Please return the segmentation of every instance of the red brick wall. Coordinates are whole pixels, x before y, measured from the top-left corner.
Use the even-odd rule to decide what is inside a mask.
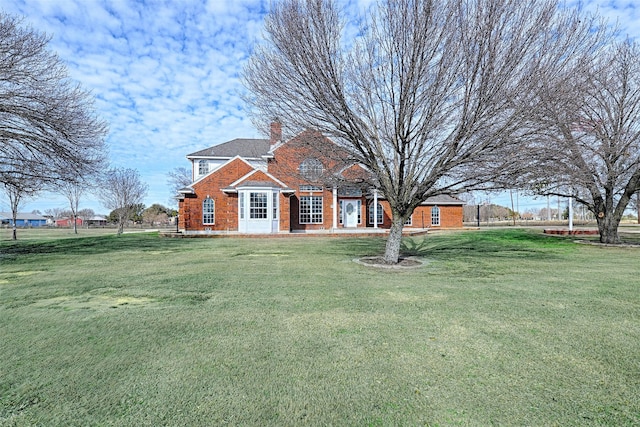
[[[322,161],[326,175],[332,174],[340,166],[334,151],[323,151],[322,147],[335,147],[334,143],[316,132],[306,131],[279,147],[275,152],[275,158],[268,161],[268,172],[283,182],[290,188],[297,192],[291,196],[287,205],[290,216],[285,217],[283,208],[281,210],[280,227],[282,231],[290,230],[309,230],[330,229],[333,225],[333,216],[332,211],[333,195],[331,189],[326,189],[322,182],[309,182],[299,174],[299,166],[305,159],[313,157]],[[299,197],[310,195],[310,192],[300,192],[300,185],[316,185],[324,188],[322,192],[312,192],[313,196],[323,196],[323,222],[316,224],[299,224]],[[328,152],[328,156],[323,155]]]
[[[407,227],[422,228],[459,228],[463,227],[463,208],[461,205],[453,206],[449,205],[439,206],[440,210],[440,226],[431,226],[431,210],[434,205],[419,205],[414,211],[412,215],[412,225]]]
[[[412,214],[412,225],[405,227],[410,228],[459,228],[463,227],[463,209],[462,205],[456,206],[446,205],[440,206],[440,226],[431,226],[431,209],[434,205],[421,205],[416,208]],[[383,224],[378,226],[381,228],[391,228],[391,223],[392,213],[389,204],[386,200],[378,200],[383,209]],[[367,205],[367,226],[372,227],[373,223],[369,223],[368,213],[369,215],[369,205]]]
[[[242,160],[236,159],[193,185],[196,197],[187,197],[179,203],[179,213],[180,217],[179,224],[180,229],[192,231],[203,231],[207,229],[221,231],[238,230],[238,203],[237,194],[225,194],[221,190],[253,170],[251,166]],[[209,225],[203,224],[202,205],[208,194],[214,200],[215,224]]]

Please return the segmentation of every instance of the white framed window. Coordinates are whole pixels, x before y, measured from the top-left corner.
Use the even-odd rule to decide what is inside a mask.
[[[431,209],[431,225],[434,226],[440,226],[440,208],[437,206],[433,206]]]
[[[412,215],[410,215],[407,219],[404,224],[406,226],[412,226]]]
[[[240,219],[244,219],[245,217],[245,194],[244,192],[240,192],[239,195],[239,209]]]
[[[319,186],[311,185],[301,185],[300,188],[300,192],[322,192],[323,190],[323,188]]]
[[[307,158],[300,164],[299,169],[300,174],[308,181],[315,181],[319,179],[322,175],[324,171],[322,162],[316,158]]]
[[[376,223],[379,224],[383,224],[383,216],[384,214],[382,206],[379,202],[377,205],[377,209],[376,216],[377,214]],[[369,206],[369,218],[368,222],[369,224],[373,224],[374,210],[374,204],[372,201]]]
[[[278,205],[279,205],[278,201],[278,197],[279,193],[275,192],[273,192],[272,195],[272,202],[273,220],[277,220],[278,218]]]
[[[249,195],[249,219],[268,219],[268,193],[264,192],[251,192]]]
[[[198,174],[202,176],[203,175],[207,174],[209,171],[209,165],[207,161],[208,160],[200,160],[198,163]]]
[[[323,196],[301,196],[300,199],[299,212],[300,210],[299,220],[300,224],[308,224],[323,223]]]
[[[202,210],[203,214],[203,224],[215,224],[215,203],[213,199],[207,197],[203,202],[203,206]]]

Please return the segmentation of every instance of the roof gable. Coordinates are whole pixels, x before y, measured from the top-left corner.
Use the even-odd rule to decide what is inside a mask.
[[[227,177],[226,182],[222,185],[228,185],[229,181],[233,182],[239,178],[255,170],[255,168],[240,156],[236,156],[231,159],[219,167],[205,175],[186,188],[179,191],[185,194],[187,189],[193,189],[202,183],[216,177]]]
[[[253,186],[273,186],[274,183],[276,187],[284,188],[288,188],[288,186],[278,179],[272,175],[267,172],[259,170],[253,170],[239,179],[235,181],[228,186],[231,188],[236,188],[244,186],[250,187]]]
[[[311,148],[318,152],[319,157],[324,157],[323,154],[326,155],[327,146],[332,147],[337,147],[336,143],[318,131],[308,129],[303,131],[286,141],[279,142],[269,150],[269,153],[275,154],[275,152],[283,147],[294,146],[297,148],[302,147]]]

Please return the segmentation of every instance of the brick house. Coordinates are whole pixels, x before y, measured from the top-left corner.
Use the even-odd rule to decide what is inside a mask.
[[[246,234],[299,232],[321,230],[391,228],[391,211],[387,202],[371,185],[368,173],[359,165],[349,161],[348,156],[329,139],[317,132],[308,130],[286,141],[282,141],[280,123],[271,123],[271,139],[236,139],[187,155],[192,165],[192,184],[179,192],[179,230],[186,234],[201,234],[232,231]],[[414,211],[405,228],[462,228],[463,214],[463,201],[450,196],[439,196],[425,200]]]

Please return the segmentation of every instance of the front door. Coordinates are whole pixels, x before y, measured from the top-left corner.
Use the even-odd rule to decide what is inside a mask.
[[[358,226],[359,207],[358,209],[359,201],[357,200],[343,200],[343,221],[344,227],[350,228],[354,228]]]

